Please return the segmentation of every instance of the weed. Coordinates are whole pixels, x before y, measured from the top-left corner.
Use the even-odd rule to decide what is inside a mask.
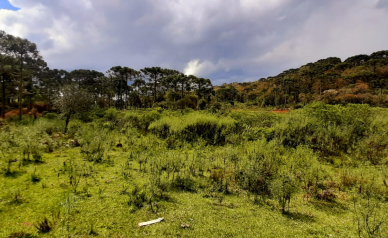
[[[46,233],[50,232],[53,228],[52,226],[53,226],[52,222],[51,222],[45,217],[43,221],[39,222],[38,222],[34,225],[38,230],[38,231],[42,233]]]
[[[31,181],[34,183],[40,182],[41,181],[41,177],[40,176],[36,174],[36,169],[35,167],[33,174],[31,174]]]

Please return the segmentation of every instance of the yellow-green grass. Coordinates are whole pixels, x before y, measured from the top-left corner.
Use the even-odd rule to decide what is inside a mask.
[[[267,205],[255,205],[244,192],[227,195],[221,203],[215,199],[204,196],[205,192],[200,189],[196,192],[167,191],[169,199],[159,201],[157,214],[152,212],[147,204],[142,208],[133,212],[128,204],[129,196],[120,194],[124,186],[129,185],[131,190],[134,183],[141,185],[147,183],[149,173],[139,172],[139,166],[135,161],[131,161],[131,175],[129,181],[125,181],[120,174],[120,166],[127,161],[128,153],[122,152],[120,148],[110,153],[115,165],[95,164],[96,179],[88,178],[82,178],[77,193],[72,192],[68,179],[64,174],[57,175],[63,167],[63,161],[68,162],[71,157],[75,158],[79,163],[91,166],[92,162],[83,161],[78,149],[69,149],[44,155],[44,164],[31,164],[21,167],[20,172],[15,163],[11,169],[16,172],[11,176],[0,176],[1,201],[0,206],[0,236],[5,237],[11,233],[23,231],[41,237],[90,237],[91,227],[101,237],[258,237],[356,237],[356,230],[350,194],[345,193],[343,197],[332,203],[314,201],[307,203],[303,198],[303,194],[298,194],[291,202],[290,212],[282,215],[275,200],[267,200]],[[45,216],[56,223],[50,234],[39,233],[35,227],[26,225],[43,221]],[[164,217],[165,221],[151,226],[138,228],[137,223],[159,218]],[[34,172],[42,178],[40,182],[35,183],[31,182],[31,176]],[[21,202],[12,202],[16,193],[20,193]],[[65,210],[70,196],[71,206],[70,214]],[[83,190],[84,186],[89,188],[90,198]],[[181,228],[182,223],[189,224],[190,228]],[[52,216],[60,211],[60,216]]]

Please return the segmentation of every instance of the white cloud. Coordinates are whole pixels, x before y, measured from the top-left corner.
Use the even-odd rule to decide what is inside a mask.
[[[387,0],[330,0],[320,1],[298,0],[111,0],[10,0],[11,4],[21,9],[17,11],[0,10],[0,28],[11,34],[27,38],[36,43],[50,67],[71,70],[77,68],[87,68],[105,71],[112,66],[121,65],[138,69],[151,66],[158,66],[174,68],[189,74],[195,74],[202,77],[211,77],[215,81],[240,81],[256,79],[279,73],[284,70],[326,57],[337,56],[343,58],[362,53],[369,54],[375,51],[388,49],[388,27]]]
[[[219,66],[209,61],[200,62],[199,60],[193,60],[189,62],[184,70],[184,73],[187,75],[191,75],[204,76],[208,74],[214,73],[218,68]]]

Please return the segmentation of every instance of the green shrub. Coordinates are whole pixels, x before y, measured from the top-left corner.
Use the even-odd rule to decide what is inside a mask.
[[[217,116],[195,112],[179,117],[162,117],[161,119],[150,124],[149,129],[151,132],[157,135],[162,138],[167,138],[172,139],[170,137],[190,142],[196,141],[200,138],[206,141],[211,144],[219,144],[225,142],[225,138],[227,135],[235,132],[236,125],[236,121],[234,119],[227,117],[218,118]]]
[[[192,178],[188,177],[178,177],[172,181],[171,186],[174,188],[181,190],[181,191],[196,192],[196,183]]]
[[[45,113],[43,116],[43,117],[48,119],[51,120],[58,119],[59,117],[60,116],[56,113]]]
[[[79,131],[83,124],[80,120],[72,120],[69,122],[67,134],[71,137],[74,137],[78,131]]]
[[[147,200],[146,192],[144,190],[140,190],[138,186],[136,184],[135,186],[131,192],[130,191],[128,205],[132,206],[132,211],[134,211],[141,208]]]

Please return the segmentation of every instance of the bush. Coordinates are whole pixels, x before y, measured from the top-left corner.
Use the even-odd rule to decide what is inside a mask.
[[[132,210],[140,209],[146,201],[146,193],[144,190],[140,190],[138,186],[135,185],[134,189],[133,189],[129,195],[130,199],[129,197],[128,205],[132,206]]]
[[[82,126],[83,123],[79,120],[71,120],[69,123],[67,134],[71,137],[74,137],[78,131],[79,131]]]
[[[41,222],[37,222],[34,226],[39,230],[39,232],[43,233],[47,233],[51,231],[52,229],[52,225],[53,225],[47,218],[43,218],[45,219]]]
[[[59,117],[60,116],[56,113],[47,113],[42,117],[49,119],[49,120],[58,119]]]
[[[211,144],[217,144],[224,143],[227,135],[235,132],[236,126],[236,121],[231,118],[219,118],[213,115],[212,115],[195,112],[179,117],[164,117],[150,124],[149,129],[151,132],[162,138],[177,139],[184,140],[190,142],[196,141],[200,138]]]
[[[203,99],[200,99],[198,103],[198,109],[202,110],[206,109],[207,103],[207,101]]]
[[[136,128],[140,130],[145,134],[148,130],[151,123],[161,118],[161,112],[157,110],[147,110],[143,111],[130,111],[125,114],[123,119],[126,127],[132,127]]]
[[[56,132],[60,132],[64,130],[63,129],[65,125],[64,121],[60,120],[57,118],[51,117],[53,118],[46,117],[42,117],[44,118],[41,118],[35,122],[35,125],[39,131],[43,131],[49,135],[51,135]]]
[[[195,192],[196,192],[196,183],[192,178],[188,177],[183,178],[179,177],[172,181],[172,187],[178,189],[182,191]]]

